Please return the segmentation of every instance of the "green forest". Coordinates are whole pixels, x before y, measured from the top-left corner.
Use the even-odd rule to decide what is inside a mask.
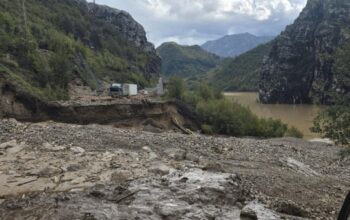
[[[158,58],[149,54],[125,41],[111,24],[101,19],[95,18],[89,10],[85,1],[57,0],[1,0],[0,5],[0,75],[9,81],[18,84],[17,88],[25,90],[38,97],[50,100],[68,99],[68,84],[70,80],[76,77],[83,79],[84,83],[94,89],[98,87],[101,79],[138,82],[141,86],[147,84],[151,81],[146,76],[150,63],[155,62]]]
[[[228,58],[220,65],[216,68],[210,71],[208,75],[209,80],[207,81],[212,84],[221,88],[226,91],[257,91],[258,89],[260,72],[264,57],[269,53],[272,43],[268,43],[259,46],[235,58]]]
[[[184,78],[193,77],[197,76],[202,77],[211,69],[217,66],[220,62],[220,58],[217,56],[206,51],[199,46],[185,46],[174,43],[165,43],[158,47],[157,52],[162,59],[162,73],[166,76],[180,76]]]

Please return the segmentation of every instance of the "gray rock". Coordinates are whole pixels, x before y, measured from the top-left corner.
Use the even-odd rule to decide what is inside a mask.
[[[200,160],[199,156],[194,153],[192,153],[188,152],[185,157],[185,159],[193,162],[198,163]]]
[[[62,146],[56,146],[49,143],[44,143],[43,146],[46,150],[51,151],[62,151],[66,149],[66,147]]]
[[[85,150],[83,148],[79,147],[72,147],[71,150],[76,154],[81,154],[85,153]]]
[[[132,173],[132,172],[125,170],[117,170],[119,171],[115,171],[111,176],[111,182],[116,183],[114,184],[122,185],[131,178],[133,174]]]
[[[175,170],[171,168],[164,164],[160,163],[157,163],[153,165],[149,168],[149,172],[157,174],[162,176],[167,175],[172,171]]]
[[[77,164],[71,164],[67,166],[66,169],[67,171],[72,172],[78,171],[82,168],[81,165]]]
[[[185,159],[186,157],[186,151],[181,149],[175,148],[168,148],[170,149],[166,149],[165,152],[169,157],[175,160],[180,161]]]
[[[16,140],[14,140],[4,143],[0,144],[0,150],[4,150],[14,147],[18,145]]]
[[[336,91],[338,87],[334,74],[334,55],[338,48],[349,38],[347,30],[350,26],[350,4],[345,1],[342,3],[332,0],[309,0],[307,5],[293,25],[288,26],[284,32],[274,40],[271,52],[264,62],[261,73],[260,90],[260,98],[263,103],[309,103],[314,102],[327,103],[331,101],[327,93]]]
[[[253,210],[249,208],[245,208],[241,211],[240,218],[241,216],[241,220],[258,220],[257,213]]]
[[[71,184],[75,185],[79,185],[85,182],[86,182],[86,178],[84,177],[79,177],[71,181]]]
[[[48,178],[59,174],[62,173],[62,170],[58,168],[52,166],[49,166],[45,167],[41,169],[37,172],[31,173],[34,174],[35,174],[39,176],[40,177],[46,177]]]
[[[18,144],[16,140],[12,140],[12,141],[7,142],[0,145],[0,152],[2,152],[10,154],[15,154],[21,151],[22,151],[25,146],[25,142],[19,143]]]

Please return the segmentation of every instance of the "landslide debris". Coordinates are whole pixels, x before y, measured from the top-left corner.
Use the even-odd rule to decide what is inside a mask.
[[[214,137],[199,135],[185,135],[171,132],[155,133],[97,125],[75,125],[52,122],[34,123],[21,123],[11,119],[0,120],[0,219],[241,219],[329,219],[334,219],[341,205],[343,198],[350,186],[350,161],[339,161],[336,147],[321,143],[313,143],[295,139],[281,139],[261,140],[226,137]]]

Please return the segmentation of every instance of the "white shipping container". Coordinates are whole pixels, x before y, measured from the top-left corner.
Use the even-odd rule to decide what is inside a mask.
[[[136,96],[138,93],[138,89],[136,84],[123,84],[123,95],[128,96]]]

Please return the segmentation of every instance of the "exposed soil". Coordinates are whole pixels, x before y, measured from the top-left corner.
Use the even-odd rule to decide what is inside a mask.
[[[226,137],[214,137],[199,135],[186,135],[171,132],[153,133],[132,129],[123,129],[105,125],[75,125],[52,122],[32,123],[23,123],[7,119],[0,121],[0,219],[241,219],[335,219],[345,195],[350,188],[350,161],[341,161],[338,155],[339,147],[318,143],[313,143],[295,139],[281,139],[261,140]]]
[[[82,124],[93,124],[112,125],[116,127],[134,127],[156,132],[161,132],[165,130],[180,130],[187,126],[196,129],[198,125],[185,110],[180,108],[176,103],[164,101],[155,101],[142,96],[117,98],[113,98],[106,96],[81,96],[69,101],[61,102],[48,102],[40,99],[25,92],[21,92],[14,86],[9,83],[0,83],[0,118],[14,118],[21,121],[31,122],[52,121],[67,123]]]

